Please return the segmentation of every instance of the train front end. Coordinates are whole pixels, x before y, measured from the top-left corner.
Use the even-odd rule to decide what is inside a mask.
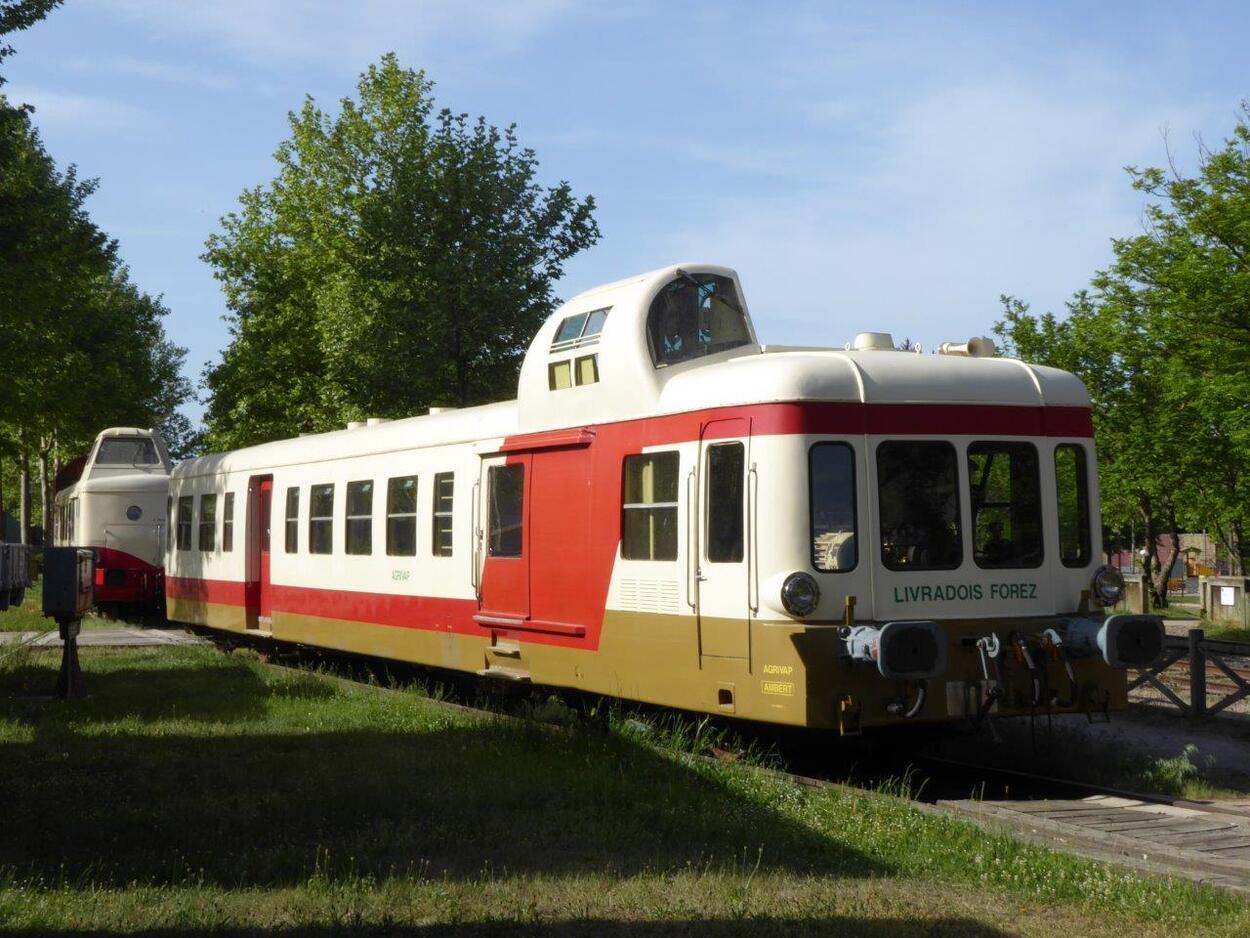
[[[96,555],[95,595],[98,608],[121,615],[152,611],[163,605],[163,559],[167,529],[170,460],[159,433],[153,429],[111,428],[99,433],[78,480],[56,494],[54,536],[56,545],[94,548]]]
[[[866,727],[919,722],[981,722],[1000,716],[1071,712],[1105,714],[1126,705],[1127,671],[1151,664],[1163,651],[1164,631],[1160,618],[1116,611],[1124,595],[1119,572],[1102,564],[1097,475],[1089,402],[1079,381],[1067,373],[1000,358],[953,355],[908,355],[871,336],[846,353],[782,352],[812,398],[795,404],[789,432],[755,439],[752,453],[762,488],[766,479],[797,498],[761,500],[759,511],[759,610],[753,630],[761,709],[775,719],[855,733]]]

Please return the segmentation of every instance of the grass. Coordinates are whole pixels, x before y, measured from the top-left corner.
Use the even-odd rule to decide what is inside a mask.
[[[38,579],[26,590],[23,604],[0,613],[0,632],[42,632],[57,628],[55,622],[42,614],[42,579]],[[128,624],[91,615],[84,618],[82,622],[82,629],[115,628]]]
[[[690,760],[687,750],[715,743],[697,724],[646,731],[633,721],[616,723],[607,733],[569,732],[434,707],[417,692],[391,694],[268,669],[239,653],[229,658],[203,647],[82,651],[88,700],[67,704],[32,698],[53,683],[58,656],[36,651],[0,664],[0,921],[11,935],[149,929],[184,935],[280,928],[327,936],[349,926],[416,934],[710,935],[833,934],[878,936],[943,935],[1243,935],[1250,931],[1250,906],[1236,898],[1188,883],[1156,880],[1026,845],[870,792],[800,789],[742,762]]]

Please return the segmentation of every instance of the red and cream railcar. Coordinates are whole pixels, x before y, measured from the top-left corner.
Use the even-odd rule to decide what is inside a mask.
[[[516,401],[366,424],[183,462],[170,478],[176,525],[166,560],[168,617],[188,624],[708,712],[845,731],[911,718],[934,721],[1043,707],[1073,709],[1124,703],[1124,666],[1154,656],[1161,639],[1158,619],[1099,615],[1089,599],[1114,600],[1114,575],[1099,571],[1100,529],[1089,401],[1080,381],[1065,372],[998,358],[902,353],[879,334],[862,334],[850,349],[771,348],[758,342],[734,271],[692,263],[648,273],[586,292],[563,305],[539,331],[524,360]]]
[[[123,427],[106,429],[97,436],[78,481],[56,493],[52,543],[94,548],[97,556],[95,592],[96,604],[124,610],[157,606],[162,597],[170,459],[160,434],[156,430]]]

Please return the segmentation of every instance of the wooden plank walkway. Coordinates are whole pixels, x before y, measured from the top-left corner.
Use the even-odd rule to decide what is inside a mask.
[[[1026,835],[1029,839],[1068,851],[1123,862],[1147,870],[1184,876],[1250,895],[1250,802],[1162,804],[1106,795],[1095,795],[1084,798],[1007,801],[939,801],[941,808]]]

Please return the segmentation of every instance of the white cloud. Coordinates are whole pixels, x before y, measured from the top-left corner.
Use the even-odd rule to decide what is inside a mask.
[[[156,34],[202,40],[251,63],[277,69],[291,63],[315,63],[333,68],[338,63],[348,72],[358,71],[361,63],[376,59],[381,52],[399,48],[410,54],[421,54],[444,42],[465,42],[481,55],[517,49],[557,20],[569,5],[568,0],[540,0],[524,3],[507,0],[429,0],[421,4],[396,0],[215,0],[211,2],[171,3],[166,0],[109,0],[101,3],[103,10],[143,25]]]
[[[272,95],[284,90],[282,86],[269,81],[257,82],[234,74],[197,67],[193,65],[125,56],[76,57],[66,63],[66,68],[79,73],[105,73],[134,77],[150,81],[185,86],[223,93],[246,91]]]
[[[107,133],[128,131],[142,125],[148,118],[147,113],[139,107],[109,98],[79,93],[55,91],[40,87],[11,82],[4,85],[3,92],[11,102],[31,104],[36,110],[35,122],[42,129],[66,129]]]

